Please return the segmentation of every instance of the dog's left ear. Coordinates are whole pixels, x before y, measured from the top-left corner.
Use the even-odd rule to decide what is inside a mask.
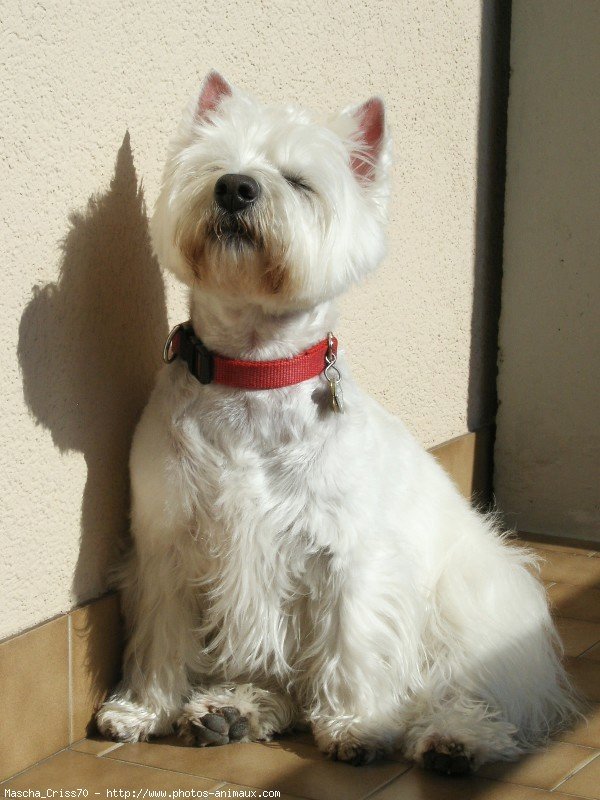
[[[378,97],[373,97],[362,104],[345,109],[335,121],[334,126],[346,141],[350,151],[350,162],[352,170],[361,183],[368,184],[376,178],[384,154],[387,136],[386,132],[384,102]]]

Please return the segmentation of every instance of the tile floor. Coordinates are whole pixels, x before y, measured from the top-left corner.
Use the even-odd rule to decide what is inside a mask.
[[[180,746],[175,738],[145,744],[123,745],[86,738],[3,783],[0,788],[1,797],[10,797],[8,790],[88,790],[72,797],[168,798],[174,790],[181,790],[181,797],[218,797],[255,796],[321,800],[475,800],[519,800],[581,798],[600,800],[600,552],[559,544],[546,544],[535,541],[532,545],[545,560],[542,572],[565,645],[568,669],[591,704],[587,721],[560,737],[544,752],[525,757],[516,763],[487,765],[475,777],[447,779],[427,774],[399,758],[362,768],[329,762],[321,756],[306,735],[286,737],[269,744],[243,744],[211,749],[191,749]]]

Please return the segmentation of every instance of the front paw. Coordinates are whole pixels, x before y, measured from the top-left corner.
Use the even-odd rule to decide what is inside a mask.
[[[96,724],[99,731],[103,736],[114,741],[132,743],[146,740],[153,735],[162,735],[171,732],[172,727],[168,720],[164,719],[158,714],[141,705],[119,697],[113,697],[104,703],[96,715]]]
[[[248,718],[242,715],[238,709],[232,706],[213,707],[209,712],[199,716],[186,708],[177,723],[179,734],[188,745],[194,745],[202,747],[223,745],[235,742],[249,741],[250,727]]]

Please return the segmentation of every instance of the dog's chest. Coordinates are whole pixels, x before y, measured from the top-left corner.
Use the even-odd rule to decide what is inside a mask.
[[[208,398],[193,405],[172,423],[174,461],[173,469],[180,473],[180,485],[187,494],[181,499],[185,506],[193,509],[199,535],[212,540],[210,545],[255,543],[274,546],[282,554],[288,551],[296,559],[300,535],[310,549],[332,546],[331,532],[344,523],[334,519],[345,516],[345,505],[354,494],[347,462],[349,439],[347,430],[328,416],[324,421],[309,396],[304,398],[304,404],[276,397]]]
[[[193,511],[194,545],[202,556],[194,560],[201,572],[193,577],[200,579],[204,598],[200,634],[208,646],[205,669],[230,679],[266,673],[284,678],[296,657],[305,634],[306,610],[327,585],[332,556],[342,553],[347,543],[344,538],[353,510],[347,482],[343,479],[343,458],[330,427],[311,426],[294,417],[289,428],[278,409],[272,409],[268,419],[252,419],[252,413],[262,413],[262,409],[223,408],[219,419],[216,408],[209,406],[200,413],[191,413],[177,423],[177,468],[187,474],[181,483],[191,495],[186,502]]]

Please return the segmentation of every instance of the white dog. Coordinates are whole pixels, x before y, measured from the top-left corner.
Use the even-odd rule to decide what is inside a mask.
[[[558,644],[541,584],[529,573],[532,557],[504,541],[490,520],[474,512],[436,462],[394,418],[353,384],[343,357],[336,359],[334,297],[378,265],[382,258],[391,155],[382,102],[376,98],[324,122],[296,107],[265,107],[212,72],[185,114],[169,153],[151,229],[156,257],[191,288],[191,324],[177,331],[166,348],[168,360],[136,431],[131,457],[133,553],[122,574],[122,588],[129,633],[122,684],[96,715],[101,732],[129,743],[178,729],[198,745],[267,739],[299,723],[310,724],[319,748],[334,758],[360,765],[397,748],[423,765],[441,772],[465,772],[488,760],[509,759],[537,745],[575,713],[575,702],[557,653]]]

